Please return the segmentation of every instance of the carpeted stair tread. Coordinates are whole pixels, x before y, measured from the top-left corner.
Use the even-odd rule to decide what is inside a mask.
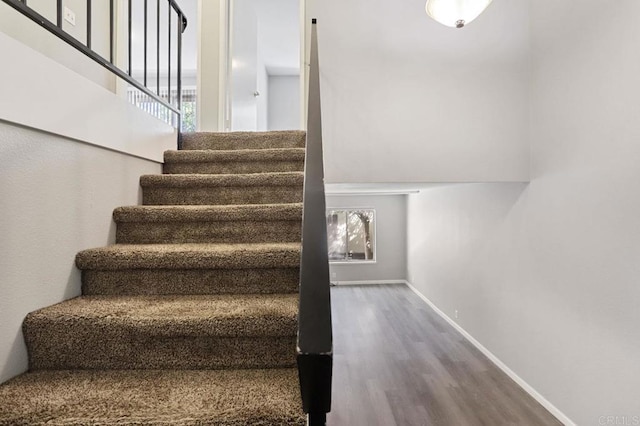
[[[0,387],[0,426],[53,425],[81,426],[88,425],[166,425],[187,426],[206,425],[229,426],[303,425],[307,422],[301,408],[297,369],[267,369],[263,370],[183,371],[168,370],[90,371],[38,371],[21,375]]]
[[[140,183],[143,188],[148,187],[168,187],[177,188],[210,187],[245,187],[258,186],[262,187],[269,186],[302,186],[304,175],[302,172],[275,172],[273,173],[235,174],[223,174],[217,175],[195,174],[159,175],[143,175],[140,179]]]
[[[272,294],[268,295],[168,296],[82,296],[29,314],[22,325],[29,354],[29,370],[52,369],[193,369],[278,368],[295,366],[295,354],[298,298],[296,294]]]
[[[216,268],[235,269],[298,267],[301,247],[299,242],[294,243],[226,244],[119,244],[81,251],[76,257],[76,266],[82,270],[94,269],[101,270],[136,269],[212,269]]]
[[[280,148],[274,149],[268,148],[266,149],[209,150],[166,151],[164,157],[163,174],[237,174],[303,171],[304,165],[305,148]]]
[[[165,163],[181,162],[186,163],[215,162],[231,162],[254,161],[279,161],[294,160],[303,161],[305,156],[305,148],[269,148],[267,149],[246,149],[224,150],[188,150],[174,151],[176,150],[165,151],[164,158]]]
[[[127,222],[202,222],[217,221],[301,221],[302,215],[302,203],[289,203],[285,204],[232,205],[204,206],[137,206],[119,207],[114,210],[113,217],[116,223]]]
[[[144,332],[158,336],[222,336],[226,337],[243,336],[294,336],[298,327],[296,322],[298,298],[297,294],[241,295],[176,296],[81,296],[30,313],[25,320],[24,327],[27,334],[37,333],[37,327],[55,323],[63,329],[67,323],[80,322],[98,324],[102,327],[119,327],[138,332]]]
[[[182,150],[222,150],[245,149],[295,148],[305,147],[306,136],[306,132],[302,131],[272,131],[268,132],[208,132],[186,133],[182,134]]]

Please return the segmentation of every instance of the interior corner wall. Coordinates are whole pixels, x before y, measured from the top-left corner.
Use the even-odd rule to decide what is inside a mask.
[[[0,287],[0,383],[27,370],[27,354],[21,330],[22,321],[27,313],[64,300],[80,294],[80,273],[74,266],[75,254],[81,250],[113,243],[115,236],[115,226],[111,216],[114,207],[138,204],[140,200],[139,175],[161,173],[161,164],[13,125],[0,121],[0,199],[3,205],[0,220],[0,268],[2,275]]]
[[[577,8],[574,3],[551,0],[532,1],[531,160],[532,179],[529,185],[482,184],[441,186],[410,196],[408,206],[408,280],[452,319],[457,308],[460,325],[571,421],[578,425],[632,424],[640,422],[640,400],[637,396],[640,372],[636,354],[640,353],[640,285],[640,193],[634,185],[640,181],[640,123],[638,119],[640,92],[640,27],[626,24],[630,16],[640,16],[640,3],[632,0],[613,1],[603,8],[601,1],[585,0]]]
[[[340,283],[359,282],[393,281],[402,282],[406,279],[406,240],[407,236],[406,211],[406,195],[352,195],[346,196],[327,195],[326,202],[327,209],[338,208],[375,208],[375,223],[376,235],[375,240],[376,262],[367,264],[359,263],[348,264],[342,263],[330,263],[331,281]]]
[[[269,130],[294,130],[300,127],[300,75],[269,75]]]
[[[197,119],[198,131],[206,131],[210,132],[223,131],[225,126],[223,108],[225,97],[226,73],[221,70],[226,63],[226,33],[227,27],[226,18],[227,10],[225,0],[198,0],[198,8],[197,17],[198,21],[197,74]]]
[[[269,76],[262,57],[260,55],[260,50],[259,50],[256,88],[259,95],[257,97],[257,131],[265,131],[269,130],[268,127],[269,117],[271,113],[269,109],[270,90],[269,89]]]

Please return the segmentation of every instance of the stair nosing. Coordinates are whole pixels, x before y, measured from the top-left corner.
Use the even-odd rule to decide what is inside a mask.
[[[279,204],[247,204],[225,205],[198,205],[168,206],[164,205],[156,206],[125,206],[114,209],[113,216],[115,223],[147,222],[152,223],[175,222],[224,222],[257,221],[263,222],[278,221],[285,221],[302,222],[302,203],[281,203]]]
[[[295,172],[246,173],[240,174],[173,174],[151,175],[144,175],[140,177],[140,184],[143,188],[160,187],[247,187],[264,186],[279,187],[302,186],[304,177],[304,172],[299,171]]]
[[[116,244],[108,246],[84,250],[76,254],[76,266],[81,270],[157,269],[245,269],[287,267],[299,267],[299,259],[301,251],[301,244],[297,242],[287,242],[285,243],[201,243],[172,244]]]
[[[247,149],[225,150],[175,150],[165,151],[164,156],[164,160],[165,164],[190,163],[202,163],[219,162],[223,163],[244,162],[284,162],[289,161],[294,162],[303,161],[305,156],[305,148],[266,148],[264,149]],[[282,155],[289,153],[290,157]]]
[[[272,294],[251,295],[239,294],[192,296],[188,295],[152,296],[81,296],[29,313],[24,322],[26,329],[45,323],[65,323],[69,321],[86,322],[93,326],[108,325],[112,327],[125,327],[140,331],[155,329],[155,335],[179,336],[238,337],[286,337],[295,335],[297,327],[297,294],[278,293]],[[261,321],[272,326],[272,331],[265,333],[246,325],[254,321]],[[153,316],[143,309],[146,306],[160,307],[162,316],[157,313]],[[278,308],[270,310],[266,316],[264,306],[268,305],[273,308],[273,304],[277,304]],[[179,307],[178,314],[170,309]],[[230,312],[220,310],[226,307]],[[225,327],[229,322],[233,325]]]

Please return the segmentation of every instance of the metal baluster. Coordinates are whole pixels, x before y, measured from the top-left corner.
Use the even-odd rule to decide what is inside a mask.
[[[160,0],[157,0],[157,56],[157,70],[156,74],[157,82],[157,95],[160,96]]]
[[[57,22],[57,26],[62,29],[63,21],[63,7],[62,0],[57,0],[56,6]]]
[[[177,56],[178,54],[177,73],[177,108],[180,112],[178,126],[178,131],[181,131],[182,127],[183,115],[181,106],[182,104],[182,37],[184,29],[183,24],[183,17],[181,13],[178,13],[178,43],[177,50],[178,48]]]
[[[131,77],[132,73],[132,0],[127,0],[128,6],[128,73]]]
[[[171,4],[171,0],[167,2],[168,7],[167,12],[168,10],[168,56],[167,60],[168,66],[168,79],[167,102],[171,105],[171,8],[172,10]]]
[[[161,32],[161,14],[163,9],[160,0],[157,0],[156,38],[157,48],[156,93],[148,88],[149,81],[149,0],[143,0],[144,8],[144,84],[133,77],[134,68],[133,21],[134,9],[133,0],[127,0],[127,58],[119,56],[117,48],[120,40],[116,20],[120,18],[119,6],[125,7],[124,0],[117,4],[114,0],[109,0],[109,54],[103,56],[93,50],[93,0],[85,0],[86,10],[86,38],[84,43],[65,31],[65,0],[55,0],[55,20],[44,17],[27,5],[28,0],[0,0],[25,16],[80,52],[93,60],[142,93],[131,92],[127,94],[129,102],[138,104],[139,108],[155,111],[158,117],[180,129],[182,125],[181,109],[184,104],[183,81],[183,33],[188,23],[186,17],[174,0],[168,0],[167,5],[167,86],[166,91],[161,91],[160,79],[161,73],[160,45],[162,39]],[[173,48],[173,31],[178,31],[176,38],[176,49]],[[178,21],[174,29],[172,12]],[[173,55],[177,55],[175,68],[173,64]],[[174,92],[173,78],[177,78]]]
[[[91,7],[92,3],[92,0],[87,0],[86,10],[87,12],[87,17],[86,15],[87,22],[86,29],[87,27],[86,44],[89,49],[91,48],[92,30],[92,11]]]
[[[52,3],[56,6],[55,19],[49,19],[26,5],[27,0],[0,0],[2,2],[9,6],[75,49],[105,68],[116,76],[124,80],[134,87],[143,92],[153,100],[178,115],[180,111],[173,105],[166,102],[166,96],[162,98],[140,82],[133,78],[124,68],[122,69],[114,63],[118,61],[116,49],[117,45],[115,22],[116,6],[114,0],[110,0],[109,32],[110,36],[110,51],[108,55],[102,55],[92,50],[93,41],[92,36],[93,29],[92,20],[92,0],[86,0],[87,11],[86,38],[84,42],[79,40],[64,30],[64,0],[58,0]],[[179,8],[175,3],[171,2],[171,7],[179,13]],[[131,73],[133,73],[133,63],[131,63]],[[130,53],[133,57],[133,48]]]
[[[114,63],[114,29],[114,0],[110,0],[110,25],[109,29],[110,33],[110,61],[113,65]]]
[[[145,88],[147,85],[147,64],[148,54],[147,50],[148,26],[148,0],[144,0],[144,82]]]

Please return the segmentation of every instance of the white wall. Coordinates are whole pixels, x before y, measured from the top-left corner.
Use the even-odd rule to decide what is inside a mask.
[[[330,263],[331,282],[376,281],[394,280],[400,282],[406,280],[406,242],[407,236],[406,195],[363,195],[335,196],[327,195],[326,203],[327,209],[338,208],[374,208],[376,212],[376,263],[360,263],[348,264]]]
[[[634,424],[640,415],[640,365],[636,359],[640,349],[640,285],[640,194],[633,185],[640,180],[640,122],[637,117],[640,94],[640,55],[636,54],[640,41],[640,28],[624,23],[640,13],[640,3],[631,0],[603,3],[593,0],[582,1],[579,8],[567,1],[539,0],[532,2],[533,49],[531,147],[532,180],[528,186],[491,184],[436,187],[409,199],[409,280],[453,319],[453,309],[459,309],[459,324],[569,418],[579,425]],[[613,423],[601,416],[613,416]]]
[[[6,4],[0,2],[0,31],[25,44],[99,85],[111,91],[115,91],[116,77],[103,67],[76,50]],[[108,59],[109,55],[109,2],[93,2],[92,43],[93,49]],[[76,14],[76,27],[72,26],[63,20],[63,29],[83,43],[86,43],[86,3],[82,0],[67,0],[62,3],[71,8]],[[46,0],[28,1],[28,5],[51,21],[56,23],[55,2]]]
[[[10,59],[0,69],[0,119],[85,142],[161,162],[163,150],[175,149],[177,137],[175,130],[169,125],[140,110],[115,94],[33,49],[0,32],[0,51]]]
[[[298,129],[300,126],[300,79],[299,75],[271,75],[269,78],[269,130],[287,130]]]
[[[257,89],[258,71],[258,23],[254,5],[252,0],[234,0],[232,4],[232,59],[231,82],[231,131],[256,131],[258,123],[258,102],[254,93]]]
[[[2,208],[0,219],[0,266],[2,277],[0,284],[0,383],[24,371],[27,367],[26,351],[21,330],[22,321],[28,312],[74,297],[80,293],[80,274],[74,265],[75,255],[79,250],[114,243],[115,226],[111,218],[112,210],[117,206],[139,204],[139,178],[140,174],[161,173],[161,166],[157,163],[51,135],[0,122],[0,197]]]
[[[528,181],[529,77],[529,28],[527,0],[494,2],[481,17],[462,30],[452,30],[429,19],[424,10],[424,1],[385,2],[326,0],[308,0],[307,18],[318,18],[319,49],[327,182],[454,182],[477,181]],[[352,167],[354,158],[365,166]]]
[[[196,111],[198,131],[221,131],[225,129],[224,116],[224,105],[226,98],[226,72],[222,71],[226,68],[226,31],[227,27],[226,20],[226,2],[219,0],[215,1],[207,0],[198,0],[197,22],[198,28],[197,63],[197,84],[198,90]]]

